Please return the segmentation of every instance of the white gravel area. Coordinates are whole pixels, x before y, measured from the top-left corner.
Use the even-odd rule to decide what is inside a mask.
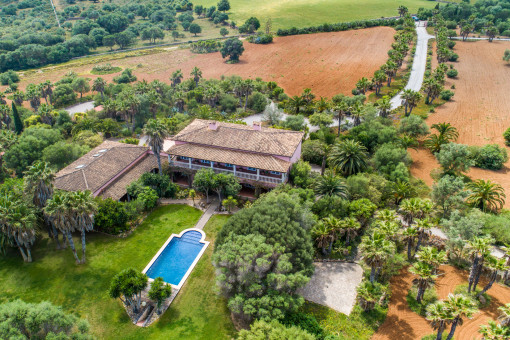
[[[298,291],[306,300],[326,306],[344,314],[349,315],[356,302],[356,289],[362,280],[363,270],[357,263],[337,262],[323,262],[321,263],[315,263],[315,272],[307,285]]]

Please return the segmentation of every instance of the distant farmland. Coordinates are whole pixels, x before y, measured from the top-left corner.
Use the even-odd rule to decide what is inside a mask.
[[[419,7],[432,8],[437,4],[435,1],[419,0],[364,0],[363,2],[352,0],[260,0],[256,1],[248,0],[230,0],[231,8],[229,12],[230,16],[237,24],[241,24],[248,18],[252,16],[258,17],[262,24],[266,22],[268,18],[271,18],[273,23],[273,30],[280,28],[300,27],[357,20],[364,19],[380,18],[382,16],[394,16],[398,15],[397,8],[401,5],[407,6],[411,13],[416,13]],[[195,0],[193,5],[203,5],[207,7],[216,6],[218,0]]]

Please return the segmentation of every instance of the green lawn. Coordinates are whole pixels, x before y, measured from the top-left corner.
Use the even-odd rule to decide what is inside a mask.
[[[255,2],[251,0],[230,0],[231,8],[229,14],[232,19],[236,21],[238,25],[242,24],[246,19],[252,16],[257,17],[263,25],[269,17],[273,23],[273,30],[280,28],[301,27],[323,24],[324,23],[333,23],[365,19],[379,18],[383,16],[393,16],[398,15],[397,8],[401,5],[407,6],[411,13],[416,13],[419,7],[432,8],[437,4],[433,1],[421,0],[367,0],[362,2],[351,0],[282,0],[277,1],[271,0],[260,0]],[[203,5],[209,7],[217,4],[218,0],[195,0],[193,5]]]
[[[13,250],[6,257],[0,259],[0,303],[19,298],[29,302],[36,302],[47,300],[89,320],[94,334],[101,339],[207,339],[213,334],[219,339],[231,339],[234,331],[225,302],[215,294],[214,269],[211,263],[212,243],[208,248],[197,265],[179,294],[160,321],[145,329],[132,325],[120,302],[109,298],[106,292],[112,277],[121,270],[130,267],[142,270],[170,235],[191,227],[197,222],[201,214],[199,210],[183,205],[171,205],[157,208],[129,238],[122,239],[96,234],[89,234],[87,246],[88,264],[75,266],[73,256],[69,250],[61,251],[54,250],[54,245],[44,238],[35,245],[33,254],[34,263],[24,265],[19,254]],[[214,216],[205,229],[207,240],[213,242],[216,233],[228,217],[222,216]]]

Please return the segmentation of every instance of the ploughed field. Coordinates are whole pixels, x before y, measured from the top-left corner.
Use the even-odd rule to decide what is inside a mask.
[[[266,81],[275,81],[290,95],[299,95],[304,88],[311,88],[317,96],[329,97],[341,93],[350,95],[357,81],[363,76],[370,77],[387,59],[387,53],[393,41],[394,29],[387,27],[365,29],[341,32],[311,34],[275,38],[273,44],[261,45],[244,42],[245,50],[238,64],[227,64],[219,52],[206,54],[192,54],[189,49],[180,49],[172,48],[165,52],[110,61],[111,65],[126,68],[132,68],[138,79],[150,81],[158,79],[167,83],[173,71],[180,69],[187,78],[195,65],[201,69],[204,78],[219,78],[224,75],[238,75],[244,78],[261,78]],[[56,81],[72,70],[83,76],[93,79],[98,76],[90,74],[92,67],[99,62],[91,58],[89,63],[83,59],[72,62],[65,66],[49,67],[22,78],[20,88],[24,88],[29,83],[43,82],[47,79]],[[119,73],[100,76],[109,81]]]
[[[444,122],[449,122],[458,129],[459,135],[458,143],[473,145],[497,144],[504,146],[503,132],[510,126],[510,66],[501,59],[505,50],[510,48],[510,42],[496,41],[489,43],[487,41],[467,42],[456,41],[455,51],[459,56],[459,61],[452,64],[459,72],[458,79],[447,81],[447,89],[454,83],[455,87],[453,100],[437,108],[435,113],[431,113],[427,120],[429,126],[435,123]],[[429,185],[433,183],[430,172],[440,166],[427,149],[421,149],[417,152],[410,150],[411,155],[414,161],[410,172],[415,176],[422,179]],[[506,193],[510,196],[510,189],[509,162],[502,170],[496,171],[472,168],[468,175],[474,179],[489,179],[502,185]],[[510,198],[505,206],[510,208]]]
[[[403,269],[399,275],[393,277],[391,281],[391,297],[387,316],[384,322],[372,338],[372,340],[419,339],[426,335],[436,333],[427,320],[410,309],[406,300],[407,293],[412,286],[412,282],[415,276],[409,273],[407,269]],[[491,298],[490,304],[486,307],[482,309],[471,319],[465,318],[463,324],[458,326],[455,333],[454,338],[458,340],[470,340],[474,338],[482,338],[478,332],[480,325],[487,324],[490,319],[495,320],[499,315],[498,307],[510,302],[510,288],[508,288],[496,283],[487,293]],[[467,282],[469,272],[460,270],[448,265],[440,266],[439,273],[439,278],[437,279],[434,287],[428,289],[435,289],[440,300],[447,298],[449,293],[453,293],[456,287]],[[479,288],[486,284],[485,278],[481,277]],[[445,334],[449,333],[449,326],[445,332]]]

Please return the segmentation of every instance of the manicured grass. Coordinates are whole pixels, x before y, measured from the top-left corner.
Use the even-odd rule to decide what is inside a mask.
[[[387,309],[377,305],[375,309],[369,312],[364,312],[357,304],[353,309],[349,317],[343,314],[324,306],[310,302],[306,302],[302,309],[303,312],[313,315],[328,334],[336,335],[341,339],[349,339],[368,340],[377,330],[384,321],[387,313]]]
[[[437,4],[433,1],[419,0],[367,0],[362,3],[352,0],[298,0],[288,1],[260,0],[255,2],[251,0],[230,0],[231,8],[229,12],[230,17],[240,26],[247,19],[252,16],[258,17],[263,26],[269,17],[272,19],[273,27],[274,32],[279,28],[302,27],[315,25],[319,25],[325,23],[334,23],[358,20],[363,19],[372,19],[398,15],[397,8],[401,5],[407,6],[411,13],[416,13],[419,7],[432,8]],[[203,5],[207,7],[216,6],[218,0],[195,0],[193,5]]]
[[[99,234],[88,234],[87,239],[87,265],[76,265],[70,250],[57,251],[46,237],[36,243],[33,254],[34,263],[24,265],[19,254],[12,249],[5,258],[0,258],[0,303],[18,298],[30,302],[49,301],[88,320],[91,325],[93,333],[100,339],[206,339],[213,333],[219,338],[231,338],[233,330],[225,304],[214,292],[214,270],[211,264],[212,245],[208,248],[190,276],[176,299],[160,321],[148,328],[142,329],[132,324],[120,302],[108,297],[107,291],[111,278],[121,270],[131,267],[141,271],[170,235],[194,226],[201,214],[199,210],[183,205],[171,205],[158,208],[127,238],[121,239]],[[217,229],[221,227],[224,217],[214,218],[206,228],[207,239],[213,243]],[[79,245],[77,237],[75,241]]]

